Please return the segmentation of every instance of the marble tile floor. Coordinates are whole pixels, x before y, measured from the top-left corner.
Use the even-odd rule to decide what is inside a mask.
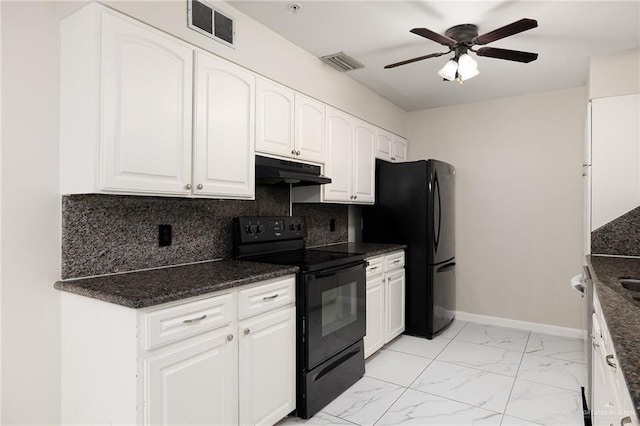
[[[476,424],[499,425],[583,425],[580,388],[587,381],[586,358],[581,340],[456,320],[444,333],[431,340],[402,335],[366,360],[366,375],[312,418],[307,420],[291,417],[283,420],[278,426],[299,424],[318,425],[471,425]]]

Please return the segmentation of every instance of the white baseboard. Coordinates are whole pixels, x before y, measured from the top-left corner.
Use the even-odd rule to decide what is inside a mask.
[[[455,318],[462,321],[467,321],[490,325],[512,328],[558,336],[574,338],[586,339],[587,335],[586,330],[544,324],[496,317],[482,315],[458,311],[456,311]]]

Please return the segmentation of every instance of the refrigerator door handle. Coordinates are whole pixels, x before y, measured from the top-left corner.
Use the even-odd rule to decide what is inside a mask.
[[[434,171],[434,195],[437,195],[437,217],[438,215],[437,222],[437,230],[434,230],[434,251],[437,252],[440,236],[442,218],[441,203],[441,199],[440,188],[437,171]]]
[[[456,264],[455,262],[450,262],[440,267],[435,271],[438,273],[445,272],[450,270],[454,268]]]

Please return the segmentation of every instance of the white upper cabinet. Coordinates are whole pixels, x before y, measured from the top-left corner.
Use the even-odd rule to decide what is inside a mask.
[[[256,124],[256,151],[263,153],[281,156],[297,160],[302,160],[320,163],[324,162],[325,105],[320,102],[266,79],[258,78],[256,90],[257,102],[256,109],[257,113]]]
[[[324,201],[337,201],[348,202],[353,201],[352,184],[352,153],[353,149],[354,125],[353,117],[343,112],[327,106],[326,123],[327,147],[327,152],[325,168],[325,174],[332,179],[332,183],[323,185],[324,193]]]
[[[102,136],[101,165],[102,189],[109,190],[140,191],[175,193],[183,193],[189,178],[191,151],[191,124],[192,48],[105,13],[102,22]]]
[[[61,22],[61,114],[60,187],[63,194],[98,193],[199,196],[250,199],[254,197],[255,79],[252,73],[209,55],[198,53],[198,68],[194,71],[194,47],[173,37],[95,3],[91,3]]]
[[[407,157],[407,147],[408,143],[406,139],[398,136],[394,134],[393,140],[392,151],[392,155],[391,160],[394,162],[401,162],[406,161]]]
[[[203,52],[197,52],[196,60],[195,110],[194,131],[193,190],[195,195],[216,196],[224,198],[254,198],[254,175],[255,171],[254,142],[254,113],[255,103],[254,94],[255,78],[253,74],[216,57]]]
[[[352,165],[353,171],[352,195],[354,201],[360,203],[374,203],[375,193],[375,164],[374,151],[376,130],[375,126],[360,120],[355,119],[354,134],[353,159]]]
[[[299,159],[321,163],[325,163],[325,104],[309,97],[296,93],[295,96],[295,143],[296,153]]]
[[[407,140],[383,129],[377,128],[376,135],[376,148],[375,157],[384,160],[392,162],[401,162],[406,161],[407,145]]]
[[[265,79],[258,77],[256,85],[257,102],[256,107],[256,151],[288,157],[295,157],[294,138],[294,91]]]

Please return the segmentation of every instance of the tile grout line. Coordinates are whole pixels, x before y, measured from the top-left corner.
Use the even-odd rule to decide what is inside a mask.
[[[532,333],[530,330],[529,333],[527,337],[527,341],[523,350],[522,354],[514,379],[504,410],[503,414],[503,418],[501,422],[504,421],[504,416],[506,416],[506,412],[510,402],[511,402],[511,399],[515,385],[516,381],[518,380],[518,376],[527,348]],[[526,420],[528,419],[523,419]]]

